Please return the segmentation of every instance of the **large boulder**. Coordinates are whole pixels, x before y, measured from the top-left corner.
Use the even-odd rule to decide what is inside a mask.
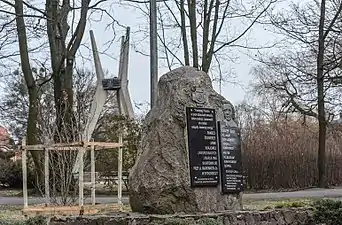
[[[226,99],[214,91],[210,77],[205,73],[191,67],[182,67],[169,72],[161,77],[158,84],[158,92],[159,94],[157,103],[146,116],[144,123],[142,138],[137,160],[129,175],[130,202],[132,210],[136,212],[158,214],[164,214],[180,212],[190,213],[199,212],[210,212],[230,210],[236,207],[237,198],[230,195],[222,195],[220,191],[220,184],[216,187],[202,188],[191,188],[190,184],[189,169],[186,134],[186,124],[185,107],[204,107],[216,109],[216,114],[217,120],[223,120],[223,115],[222,108],[223,104],[230,104]]]

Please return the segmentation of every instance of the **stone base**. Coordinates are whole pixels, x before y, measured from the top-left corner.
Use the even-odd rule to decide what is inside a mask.
[[[312,220],[312,211],[308,210],[282,210],[280,211],[248,212],[235,212],[237,213],[228,212],[209,214],[183,215],[148,215],[132,213],[133,214],[118,214],[111,216],[102,216],[78,218],[77,217],[63,218],[52,218],[50,221],[50,225],[88,225],[92,224],[101,225],[295,225],[316,225]]]

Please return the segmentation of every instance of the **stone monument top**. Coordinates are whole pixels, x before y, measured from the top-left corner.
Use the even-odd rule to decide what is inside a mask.
[[[217,211],[230,210],[237,207],[237,200],[235,196],[229,195],[222,195],[220,185],[215,186],[195,188],[191,186],[189,163],[186,111],[186,107],[196,107],[212,109],[215,116],[214,121],[221,121],[225,120],[229,123],[234,123],[234,109],[232,104],[222,96],[217,93],[213,88],[211,80],[207,74],[192,67],[181,67],[167,73],[160,78],[158,85],[158,98],[157,103],[150,111],[147,115],[144,121],[141,143],[138,152],[138,158],[129,176],[130,202],[132,210],[136,212],[158,214],[166,214],[180,212],[190,213],[199,212],[213,212]]]

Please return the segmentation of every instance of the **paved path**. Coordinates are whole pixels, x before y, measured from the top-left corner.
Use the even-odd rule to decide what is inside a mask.
[[[266,200],[275,199],[298,198],[342,198],[342,187],[331,189],[321,189],[317,188],[291,192],[281,192],[261,193],[243,194],[243,198],[247,200]],[[22,205],[24,200],[20,197],[0,197],[0,205]],[[111,196],[96,196],[96,202],[102,204],[117,203],[117,197]],[[29,198],[29,204],[39,204],[44,203],[44,198],[36,198],[32,197],[34,198]],[[124,196],[122,200],[124,204],[129,204],[129,198]],[[85,203],[90,203],[90,197],[85,199]]]
[[[245,199],[253,199],[257,200],[270,199],[276,199],[297,198],[342,198],[342,187],[337,187],[339,188],[325,189],[315,188],[298,191],[288,192],[278,192],[264,193],[260,193],[244,194],[243,197]]]

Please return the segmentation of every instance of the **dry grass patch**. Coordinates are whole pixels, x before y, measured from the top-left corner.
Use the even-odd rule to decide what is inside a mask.
[[[284,200],[244,200],[243,204],[244,206],[244,210],[258,210],[256,211],[265,210],[279,209],[288,208],[296,208],[311,207],[314,201],[311,199],[288,199]]]

